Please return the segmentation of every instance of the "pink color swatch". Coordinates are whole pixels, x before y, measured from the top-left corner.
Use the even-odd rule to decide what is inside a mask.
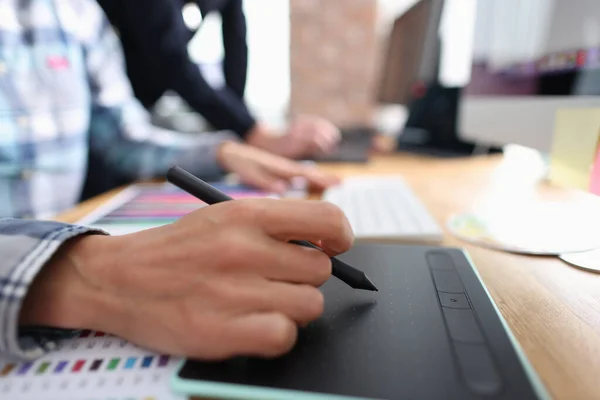
[[[597,195],[600,195],[600,144],[597,150],[595,159],[593,167],[592,166],[590,185],[590,192]]]

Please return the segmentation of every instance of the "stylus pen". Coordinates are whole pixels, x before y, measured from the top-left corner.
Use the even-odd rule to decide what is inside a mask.
[[[233,199],[202,180],[178,166],[175,166],[170,168],[166,175],[167,180],[183,190],[210,205],[226,201],[234,200]],[[353,288],[358,289],[362,289],[374,291],[378,290],[365,273],[353,267],[334,257],[331,257],[333,275]],[[320,248],[306,241],[291,241],[292,243],[322,251]]]

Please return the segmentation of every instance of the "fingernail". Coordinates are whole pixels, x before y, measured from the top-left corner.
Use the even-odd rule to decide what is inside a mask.
[[[328,254],[339,254],[343,252],[343,250],[338,248],[334,245],[324,244],[322,243],[320,247]]]

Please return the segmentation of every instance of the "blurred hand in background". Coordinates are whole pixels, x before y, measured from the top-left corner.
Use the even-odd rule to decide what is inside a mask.
[[[331,122],[321,117],[310,115],[303,115],[294,119],[288,126],[286,130],[283,134],[263,124],[258,123],[247,137],[248,144],[282,156],[295,159],[318,155],[325,155],[330,154],[335,151],[341,139],[341,134],[338,128]]]

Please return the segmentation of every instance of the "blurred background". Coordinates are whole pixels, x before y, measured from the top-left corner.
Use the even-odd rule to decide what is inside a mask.
[[[552,149],[556,117],[558,110],[600,106],[600,3],[596,0],[531,0],[526,2],[513,0],[244,0],[249,56],[246,102],[258,118],[278,127],[298,114],[314,114],[328,119],[342,129],[342,133],[356,132],[392,138],[392,150],[414,152],[446,157],[498,153],[515,144],[548,156]],[[181,11],[190,30],[200,28],[189,44],[189,53],[215,88],[223,84],[221,62],[224,55],[220,16],[216,13],[203,15],[192,0]],[[200,116],[189,111],[174,94],[166,94],[154,110],[157,121],[179,130],[195,132],[203,122]],[[364,160],[365,143],[348,134],[348,152],[341,151],[338,160]]]
[[[387,43],[394,21],[419,0],[244,0],[244,10],[247,20],[249,57],[246,102],[259,118],[281,127],[287,116],[308,113],[320,115],[341,126],[356,125],[369,125],[377,119],[398,131],[398,125],[407,117],[404,105],[377,105],[376,90]],[[221,64],[224,53],[221,30],[221,16],[217,13],[209,14],[203,19],[199,9],[193,2],[183,8],[184,19],[190,30],[202,26],[188,46],[190,57],[200,65],[206,78],[217,87],[223,83]],[[170,94],[159,103],[165,114],[181,104],[175,95]],[[175,124],[194,126],[200,117],[190,113]]]

